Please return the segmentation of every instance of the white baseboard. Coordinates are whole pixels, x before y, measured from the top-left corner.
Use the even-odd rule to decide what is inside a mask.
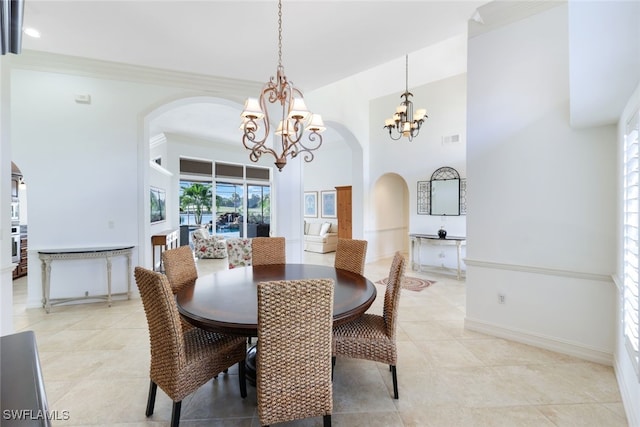
[[[599,350],[578,345],[568,342],[559,340],[555,338],[532,334],[525,331],[521,331],[502,327],[484,322],[471,319],[467,317],[463,323],[466,329],[530,345],[552,351],[576,357],[585,360],[610,366],[613,366],[613,354]]]
[[[633,398],[628,388],[627,383],[630,380],[621,377],[621,370],[616,362],[614,366],[614,370],[616,377],[624,408],[625,408],[625,413],[627,420],[629,426],[640,426],[640,420],[638,417],[638,412],[636,399]]]

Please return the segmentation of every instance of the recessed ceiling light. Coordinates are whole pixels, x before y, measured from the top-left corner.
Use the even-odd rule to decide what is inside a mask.
[[[33,28],[25,27],[27,28],[24,28],[23,32],[27,35],[34,38],[40,38],[40,32],[37,30]]]

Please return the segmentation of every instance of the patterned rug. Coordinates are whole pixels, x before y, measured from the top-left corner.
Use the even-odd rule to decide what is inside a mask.
[[[418,292],[425,289],[436,282],[436,281],[429,280],[412,277],[405,276],[402,284],[404,289]],[[386,285],[389,278],[385,278],[377,281],[376,284]]]

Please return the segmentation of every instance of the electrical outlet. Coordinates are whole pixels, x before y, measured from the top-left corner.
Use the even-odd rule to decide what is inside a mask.
[[[501,304],[505,304],[506,296],[503,294],[498,294],[498,303]]]

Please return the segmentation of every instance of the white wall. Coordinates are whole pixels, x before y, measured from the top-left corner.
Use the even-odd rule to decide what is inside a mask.
[[[376,171],[372,170],[373,150],[391,144],[382,127],[385,118],[394,111],[400,100],[399,96],[405,90],[405,58],[402,54],[394,60],[311,92],[305,93],[306,102],[315,111],[322,114],[325,122],[330,121],[341,123],[352,138],[351,142],[361,145],[363,162],[361,171],[355,171],[363,180],[353,180],[353,228],[354,238],[365,238],[370,244],[367,253],[368,262],[379,258],[383,255],[375,252],[380,245],[372,240],[378,238],[371,214],[371,193],[376,180],[387,172],[401,172],[419,162],[413,163],[414,157],[406,156],[393,165]],[[415,52],[409,52],[410,80],[410,88],[414,95],[414,100],[426,99],[420,94],[422,85],[465,73],[466,64],[464,54],[459,54],[466,49],[465,35],[459,35]],[[374,112],[378,104],[371,101],[384,96],[388,96],[388,102],[381,104],[379,112]],[[433,104],[426,100],[420,106],[428,109],[430,115]],[[464,147],[455,159],[464,163]],[[385,154],[376,154],[376,158],[383,158]],[[464,112],[459,119],[464,124]],[[437,120],[447,120],[442,116]],[[464,100],[461,105],[464,109]],[[377,118],[374,122],[374,113]]]
[[[28,306],[39,306],[42,294],[37,249],[78,248],[92,246],[139,245],[139,225],[145,221],[138,208],[139,192],[138,170],[141,162],[138,156],[139,127],[138,114],[152,103],[166,96],[171,90],[167,88],[58,73],[16,69],[12,69],[11,82],[12,157],[29,181],[29,249]],[[104,293],[106,289],[106,275],[103,259],[84,262],[54,262],[52,266],[52,297],[69,297]],[[113,292],[125,291],[125,260],[114,260]],[[75,102],[75,94],[91,94],[91,104],[83,104]]]
[[[385,251],[377,256],[385,256],[398,250],[409,251],[407,233],[435,234],[442,225],[451,235],[466,236],[466,215],[445,217],[417,214],[417,181],[429,181],[434,171],[440,167],[447,166],[455,168],[462,178],[466,178],[466,74],[459,74],[414,88],[409,88],[414,95],[412,99],[415,108],[426,108],[429,117],[424,123],[419,135],[410,142],[405,138],[393,141],[382,127],[385,119],[393,113],[400,100],[400,92],[371,100],[370,105],[370,133],[371,137],[370,158],[370,178],[373,183],[386,174],[395,173],[402,177],[408,187],[409,193],[406,210],[409,215],[408,230],[400,230],[396,232],[405,234],[391,239],[386,231],[382,236],[379,226],[384,220],[376,217],[382,214],[372,203],[367,215],[371,228],[366,232],[373,248],[386,247]],[[443,144],[442,136],[460,135],[460,142]],[[401,246],[388,247],[388,241],[401,242]],[[456,256],[453,250],[451,257]]]
[[[573,130],[569,124],[568,45],[567,4],[552,9],[470,39],[468,49],[468,130],[467,155],[468,189],[467,304],[466,327],[607,363],[612,363],[614,346],[615,288],[609,276],[615,270],[616,236],[614,229],[616,184],[615,126]],[[497,293],[506,295],[506,304],[498,305]]]
[[[317,208],[318,216],[315,218],[309,217],[303,219],[307,222],[331,222],[337,224],[337,218],[328,218],[322,216],[322,206],[321,199],[323,191],[335,191],[335,187],[340,186],[349,186],[353,184],[352,163],[352,153],[350,148],[342,141],[332,148],[328,149],[323,148],[321,153],[317,153],[315,158],[312,162],[303,164],[304,180],[304,192],[311,191],[317,192],[318,207]],[[343,146],[335,146],[339,144]]]
[[[304,163],[304,191],[318,191],[335,190],[336,186],[352,185],[352,179],[351,168],[352,156],[350,148],[345,145],[344,146],[327,149],[323,148],[321,153],[317,153],[315,159],[309,163]]]

